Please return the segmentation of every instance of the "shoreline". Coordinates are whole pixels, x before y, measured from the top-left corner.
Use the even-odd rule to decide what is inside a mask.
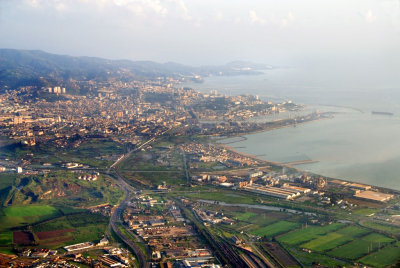
[[[251,131],[244,133],[240,133],[231,135],[223,136],[220,138],[215,137],[217,138],[212,142],[215,142],[219,144],[230,144],[240,142],[248,139],[245,136],[264,132],[271,131],[283,128],[294,127],[305,124],[335,118],[333,117],[319,117],[316,119],[311,119],[306,121],[293,123],[286,125],[277,126],[267,127],[263,129]],[[244,139],[242,140],[225,143],[220,143],[219,141],[232,138],[236,138],[237,137],[243,137]],[[332,112],[328,112],[326,113],[332,114]],[[211,136],[212,138],[212,135],[208,135]]]
[[[291,127],[294,125],[292,124],[288,125],[269,128],[267,129],[254,131],[244,134],[229,136],[224,137],[226,138],[217,139],[212,142],[217,144],[225,149],[252,159],[258,161],[267,165],[275,165],[284,168],[284,167],[292,169],[300,173],[307,173],[314,176],[318,176],[322,177],[328,181],[337,180],[345,182],[359,183],[369,185],[376,189],[393,194],[400,195],[400,190],[379,186],[373,184],[367,183],[360,181],[331,177],[324,175],[318,174],[311,171],[306,171],[293,165],[282,162],[268,160],[259,158],[258,156],[252,154],[246,153],[240,151],[229,145],[231,144],[239,142],[244,140],[241,140],[229,143],[220,143],[219,141],[226,139],[238,137],[264,132],[270,131],[287,127]],[[311,122],[327,119],[332,119],[327,117],[325,118],[320,118],[304,122],[299,123],[297,124],[313,123]],[[310,159],[309,161],[313,163],[319,161]],[[255,166],[254,169],[258,169]]]

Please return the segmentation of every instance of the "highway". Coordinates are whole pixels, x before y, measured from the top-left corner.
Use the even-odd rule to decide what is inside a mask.
[[[120,174],[115,168],[119,164],[124,160],[128,158],[131,154],[140,150],[146,145],[150,143],[155,141],[158,136],[157,136],[150,139],[139,146],[135,149],[121,156],[117,161],[113,163],[107,171],[107,174],[110,174],[110,171],[113,170],[117,177],[117,182],[121,189],[123,189],[126,195],[124,199],[113,212],[110,219],[110,225],[113,230],[118,237],[130,248],[137,258],[140,264],[140,267],[146,268],[150,268],[150,263],[143,252],[135,243],[132,239],[128,237],[123,233],[121,231],[118,226],[123,212],[127,205],[131,197],[131,193],[136,192],[136,189],[127,183]],[[151,256],[151,252],[147,246],[146,248],[148,256]],[[160,136],[164,135],[168,131],[172,129],[171,128],[160,134]],[[125,228],[122,224],[121,227]]]
[[[110,224],[113,230],[122,241],[133,251],[137,258],[140,264],[140,267],[149,268],[150,264],[141,249],[129,238],[124,234],[121,231],[118,227],[121,217],[122,213],[126,207],[131,197],[131,192],[134,188],[127,184],[122,178],[119,173],[116,172],[118,179],[118,183],[120,187],[124,190],[126,194],[125,198],[113,212],[110,220]]]

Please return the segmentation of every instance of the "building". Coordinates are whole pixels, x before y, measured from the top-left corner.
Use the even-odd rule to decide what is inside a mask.
[[[348,186],[352,188],[366,191],[371,189],[372,187],[370,185],[366,185],[357,183],[352,183],[348,185]]]
[[[358,192],[353,196],[355,197],[371,201],[382,202],[386,202],[394,197],[394,195],[392,194],[388,194],[379,192],[371,191],[367,190],[367,191]]]
[[[271,196],[286,199],[292,199],[300,195],[300,192],[290,189],[286,189],[275,187],[265,186],[254,184],[250,184],[246,186],[241,189],[252,192]]]
[[[64,249],[68,252],[78,251],[81,250],[91,248],[94,246],[93,243],[89,242],[83,242],[85,243],[80,243],[68,246],[65,246]]]

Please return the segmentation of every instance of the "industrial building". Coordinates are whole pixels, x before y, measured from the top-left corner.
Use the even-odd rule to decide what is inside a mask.
[[[395,196],[391,194],[387,194],[379,192],[372,191],[366,190],[368,191],[364,191],[356,193],[354,196],[355,197],[368,200],[370,201],[385,202],[386,202],[394,197]]]
[[[248,185],[242,188],[244,190],[257,193],[271,196],[286,199],[292,199],[300,195],[300,191],[295,191],[292,189],[289,190],[287,189],[275,187],[265,186],[254,184]]]

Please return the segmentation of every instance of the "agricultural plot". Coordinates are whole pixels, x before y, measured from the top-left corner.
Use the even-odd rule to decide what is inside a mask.
[[[61,244],[59,243],[71,241],[73,239],[73,235],[72,233],[76,230],[74,229],[64,229],[60,230],[40,232],[35,233],[39,240],[39,244],[42,246],[47,246]]]
[[[394,241],[395,240],[391,238],[384,235],[382,235],[377,233],[373,233],[361,238],[364,240],[368,242],[382,243],[382,244],[386,243],[390,243]]]
[[[15,206],[3,208],[0,211],[0,219],[1,225],[0,230],[22,226],[36,222],[48,219],[54,218],[62,214],[54,207],[49,205],[29,205],[27,206]]]
[[[14,244],[23,245],[29,245],[33,243],[34,242],[34,238],[32,234],[28,232],[22,231],[15,231],[17,232],[13,232],[13,242]]]
[[[80,214],[75,214],[61,217],[38,224],[33,226],[33,230],[39,239],[39,245],[44,245],[52,248],[56,248],[71,244],[89,241],[99,240],[107,229],[108,223],[108,218],[97,214],[84,213]]]
[[[272,255],[274,259],[284,267],[298,267],[299,265],[297,261],[289,254],[276,243],[266,243],[261,245],[261,248],[265,251]]]
[[[347,263],[337,259],[327,256],[327,255],[314,252],[309,253],[302,250],[298,248],[290,248],[289,252],[298,260],[302,263],[304,267],[311,267],[317,262],[324,266],[325,267],[339,267],[346,266]]]
[[[400,258],[400,248],[397,246],[388,246],[378,251],[360,259],[359,262],[360,262],[373,267],[385,267],[397,262]]]
[[[297,223],[286,221],[280,221],[252,231],[250,233],[254,235],[272,237],[278,234],[286,232],[290,230],[296,229],[299,225],[299,223]]]
[[[319,237],[301,245],[300,247],[309,249],[315,251],[322,252],[339,246],[343,244],[352,240],[353,238],[350,236],[343,235],[337,232],[332,232]]]
[[[374,229],[390,233],[400,235],[400,228],[393,226],[385,224],[383,224],[372,222],[365,222],[364,225]]]
[[[251,212],[245,212],[243,213],[236,213],[235,218],[241,221],[246,221],[253,217],[258,215],[258,214]]]
[[[349,225],[334,232],[328,233],[322,236],[316,238],[301,245],[300,247],[309,249],[315,251],[323,252],[337,247],[355,239],[356,238],[369,232],[367,229],[358,227],[353,225]]]
[[[0,245],[7,245],[12,243],[13,237],[13,233],[10,231],[2,231],[0,234]]]
[[[352,225],[349,225],[337,231],[337,233],[339,233],[343,235],[354,237],[358,237],[366,234],[370,232],[368,229],[367,229]]]
[[[282,235],[277,238],[280,242],[285,243],[291,245],[295,245],[303,243],[309,241],[327,233],[335,231],[343,227],[344,225],[345,224],[337,223],[336,223],[324,226],[310,226],[306,228],[302,229],[299,229],[289,233]]]
[[[353,241],[342,246],[334,249],[327,254],[340,258],[355,260],[377,250],[380,246],[384,245],[384,243],[369,241],[362,238],[354,240]]]

